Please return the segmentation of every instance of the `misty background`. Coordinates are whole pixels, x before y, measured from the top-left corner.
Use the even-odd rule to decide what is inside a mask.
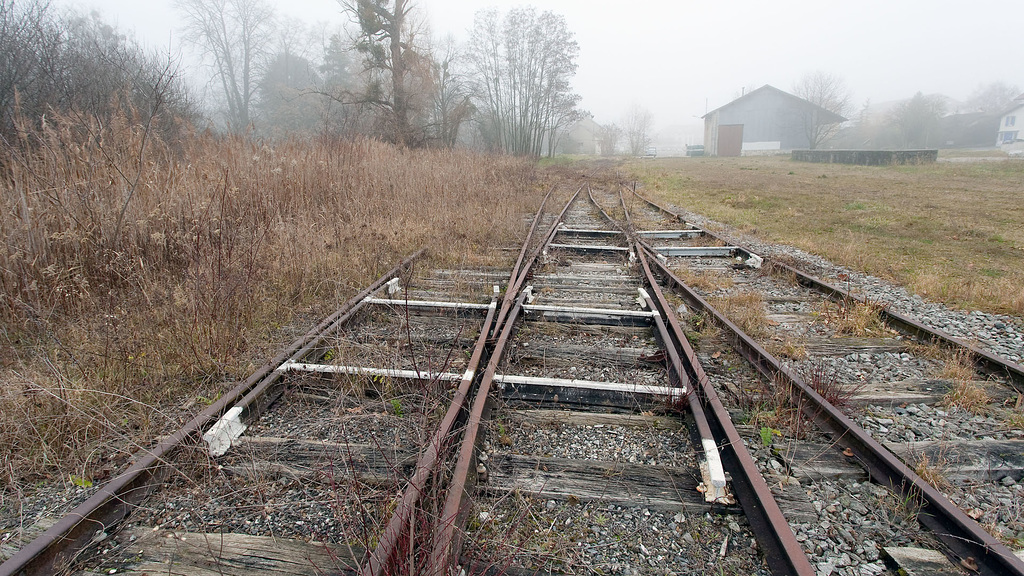
[[[552,0],[537,7],[563,16],[579,47],[576,73],[571,79],[572,90],[580,96],[578,106],[600,124],[622,123],[638,107],[650,112],[653,142],[700,143],[703,133],[702,115],[766,83],[790,92],[809,73],[824,72],[842,81],[849,93],[848,119],[871,108],[881,114],[918,93],[943,98],[943,114],[974,111],[983,91],[998,82],[1006,93],[1024,85],[1024,46],[1017,23],[1024,21],[1024,3],[1010,0],[983,0],[975,2],[869,0],[855,3],[801,1],[761,2],[695,2],[691,1],[631,2]],[[210,67],[201,64],[198,51],[184,43],[185,20],[173,0],[55,0],[53,6],[86,14],[95,10],[102,19],[149,47],[179,57],[186,80],[205,103],[215,99]],[[332,34],[350,37],[355,25],[336,0],[270,0],[279,29],[272,41],[289,45],[304,57],[318,63]],[[412,16],[435,47],[450,39],[458,47],[469,40],[477,11],[493,6],[503,13],[522,2],[475,2],[467,0],[416,0]]]

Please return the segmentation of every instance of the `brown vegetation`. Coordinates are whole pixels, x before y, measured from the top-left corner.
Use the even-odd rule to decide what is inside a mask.
[[[950,380],[951,386],[942,401],[943,405],[952,408],[958,408],[976,414],[984,413],[991,400],[988,395],[975,381],[977,374],[972,353],[964,351],[957,351],[947,355],[940,377]]]
[[[823,323],[832,327],[835,331],[837,336],[874,337],[887,336],[890,332],[881,317],[881,311],[885,308],[885,304],[868,299],[864,301],[855,300],[847,298],[836,302],[824,300],[819,318]]]
[[[164,142],[135,117],[122,115],[105,122],[50,117],[40,131],[21,130],[22,139],[0,150],[2,212],[0,262],[0,461],[0,485],[10,489],[34,474],[67,475],[115,458],[112,439],[125,453],[209,402],[293,336],[286,328],[292,321],[303,330],[407,254],[426,245],[437,263],[477,264],[492,256],[484,246],[513,245],[523,232],[522,215],[536,209],[540,196],[531,165],[518,160],[447,151],[401,149],[369,140],[344,141],[292,140],[269,146],[242,139],[190,133],[178,142]]]
[[[707,299],[710,304],[733,322],[748,335],[755,338],[767,336],[767,330],[770,324],[763,295],[759,292],[741,291],[736,291],[722,296],[714,296]]]
[[[632,172],[646,184],[644,193],[756,234],[768,240],[790,244],[845,265],[906,285],[911,291],[955,306],[1024,315],[1024,293],[1019,288],[1024,282],[1024,214],[1020,207],[1020,190],[1024,175],[1024,162],[1009,159],[987,162],[942,162],[932,165],[877,167],[799,163],[784,157],[666,159],[632,165]]]
[[[707,293],[712,293],[721,290],[726,290],[732,287],[734,283],[732,277],[723,274],[714,270],[708,270],[692,269],[688,266],[681,265],[676,267],[673,271],[683,282],[692,287]]]

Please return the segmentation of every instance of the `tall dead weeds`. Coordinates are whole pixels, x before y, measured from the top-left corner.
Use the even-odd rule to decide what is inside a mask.
[[[105,122],[48,116],[45,126],[23,132],[20,141],[0,145],[0,323],[0,461],[11,463],[1,481],[6,488],[26,477],[87,468],[90,452],[116,429],[128,447],[168,429],[252,370],[292,337],[285,328],[297,312],[309,318],[327,313],[402,257],[425,245],[440,263],[486,262],[486,247],[513,243],[522,228],[522,215],[535,209],[543,192],[534,182],[534,166],[521,160],[455,151],[399,149],[376,141],[287,140],[272,146],[241,138],[183,131],[182,141],[164,142],[129,113]],[[154,415],[154,406],[179,406],[171,414]]]

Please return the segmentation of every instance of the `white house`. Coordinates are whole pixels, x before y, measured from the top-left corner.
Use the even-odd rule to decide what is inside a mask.
[[[1024,142],[1024,132],[1020,131],[1024,128],[1024,93],[1016,98],[1003,114],[1000,119],[998,130],[996,145],[1006,149],[1015,149],[1020,147],[1019,142]]]

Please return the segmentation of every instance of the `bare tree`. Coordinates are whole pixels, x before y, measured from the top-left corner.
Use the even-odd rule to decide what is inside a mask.
[[[477,13],[470,41],[469,56],[474,72],[474,91],[483,115],[482,132],[492,147],[514,154],[540,156],[546,143],[552,144],[559,131],[574,120],[579,99],[571,90],[570,81],[576,72],[579,47],[564,18],[550,11],[539,13],[530,7],[511,9],[501,21],[496,10],[488,10]]]
[[[47,114],[71,114],[83,121],[75,123],[84,131],[89,117],[108,118],[120,107],[128,116],[140,116],[148,129],[166,134],[174,133],[181,127],[177,120],[195,121],[198,117],[193,102],[177,74],[177,63],[168,55],[148,54],[137,42],[102,20],[98,13],[84,15],[71,11],[57,15],[44,0],[0,0],[0,137],[10,142],[19,134],[16,125],[21,122],[24,128],[41,127]]]
[[[617,124],[609,124],[602,127],[598,135],[599,142],[601,147],[601,156],[610,156],[614,155],[623,131]]]
[[[551,109],[552,111],[547,140],[547,156],[552,158],[562,138],[572,126],[577,121],[590,116],[587,112],[578,108],[581,97],[575,93],[565,92],[555,96],[555,101]]]
[[[455,146],[461,125],[472,115],[474,109],[470,97],[469,90],[463,78],[456,69],[458,57],[453,38],[449,37],[444,42],[443,52],[438,53],[432,60],[433,102],[431,110],[430,126],[433,140],[445,147],[451,148]]]
[[[836,75],[819,70],[804,75],[793,86],[793,93],[822,109],[840,117],[846,117],[851,111],[852,93],[843,79]],[[810,149],[815,149],[838,133],[841,123],[826,115],[821,114],[819,110],[812,110],[810,113],[802,116],[802,121]]]
[[[1001,81],[997,81],[986,84],[980,84],[971,95],[967,102],[967,106],[970,111],[978,111],[993,114],[998,114],[1011,104],[1016,97],[1021,94],[1021,89],[1017,86]]]
[[[355,48],[364,55],[364,70],[369,76],[366,90],[357,100],[375,107],[384,113],[389,139],[400,145],[413,145],[422,143],[422,135],[413,130],[413,118],[416,113],[413,97],[418,91],[412,87],[416,70],[426,68],[429,72],[429,62],[415,45],[415,37],[410,21],[411,3],[407,0],[338,0],[345,11],[350,14],[359,27],[359,37]]]
[[[0,135],[11,136],[14,131],[16,107],[26,116],[39,118],[45,111],[46,104],[52,103],[52,82],[47,82],[47,76],[52,74],[52,67],[59,59],[60,44],[59,32],[53,24],[49,3],[41,0],[18,1],[14,0],[0,0]]]
[[[355,94],[360,91],[359,63],[353,53],[354,49],[341,34],[335,33],[325,39],[322,48],[322,60],[319,68],[320,80],[311,91],[320,99],[321,135],[330,137],[356,133],[360,132],[368,114],[363,114],[365,105],[357,103]]]
[[[940,96],[931,95],[926,97],[919,91],[914,97],[900,104],[892,111],[891,122],[899,129],[901,137],[901,145],[905,148],[925,148],[931,146],[933,136],[937,133],[939,121],[945,111],[945,100]]]
[[[653,125],[653,115],[649,110],[637,104],[631,106],[624,119],[624,129],[630,153],[635,156],[640,156],[644,154],[646,149],[651,142],[650,132]]]
[[[176,0],[176,5],[185,17],[185,39],[193,44],[212,65],[216,82],[220,84],[227,108],[226,118],[230,129],[234,131],[246,130],[252,121],[252,106],[259,89],[257,79],[261,77],[271,53],[274,16],[272,7],[264,0]]]

